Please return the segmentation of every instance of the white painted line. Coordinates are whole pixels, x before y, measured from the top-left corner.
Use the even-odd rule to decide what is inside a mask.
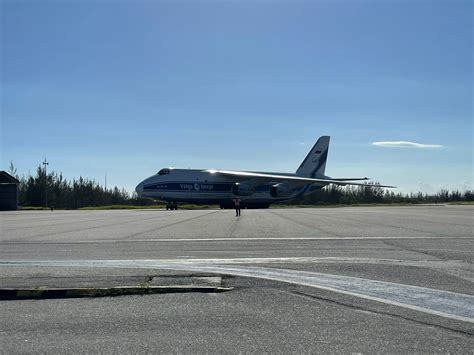
[[[464,265],[470,266],[471,264],[458,261],[448,261],[435,259],[429,260],[411,260],[389,259],[373,258],[351,257],[255,257],[233,258],[216,258],[194,259],[190,256],[178,256],[174,259],[149,259],[127,260],[122,260],[119,262],[131,262],[138,261],[148,263],[173,263],[184,264],[188,263],[193,264],[202,264],[206,265],[213,264],[259,264],[282,263],[332,263],[330,262],[345,263],[389,264],[394,265],[416,266],[421,267],[428,266],[432,267],[434,266],[439,267],[443,265],[450,265],[458,267]],[[21,263],[26,265],[29,263],[61,263],[65,261],[41,261],[5,260],[0,262],[0,266]],[[102,262],[99,260],[90,260],[89,263]],[[110,260],[106,262],[112,263],[116,260]]]
[[[125,268],[166,269],[201,272],[206,272],[264,279],[289,283],[318,288],[384,303],[456,320],[474,323],[474,296],[422,287],[337,275],[293,270],[243,266],[236,266],[214,265],[207,260],[201,260],[103,260],[51,261],[0,261],[0,266],[32,266],[55,267],[92,267]]]
[[[236,237],[214,238],[162,238],[140,239],[95,239],[79,241],[59,240],[23,241],[16,241],[12,240],[6,241],[0,241],[0,244],[77,244],[108,243],[125,243],[148,242],[154,242],[179,243],[188,242],[192,243],[203,242],[237,242],[244,241],[248,242],[253,241],[303,241],[344,240],[389,240],[410,239],[414,240],[421,239],[474,239],[474,236],[465,236],[445,237],[429,236],[411,237],[402,236],[400,237],[280,237]]]
[[[206,242],[219,241],[223,242],[236,241],[264,241],[268,240],[275,241],[291,241],[312,240],[310,241],[319,240],[375,240],[398,239],[445,239],[449,238],[462,239],[474,239],[474,236],[446,237],[426,236],[421,237],[281,237],[283,238],[275,237],[251,237],[207,238],[170,238],[156,239],[122,240],[117,240],[114,242]]]

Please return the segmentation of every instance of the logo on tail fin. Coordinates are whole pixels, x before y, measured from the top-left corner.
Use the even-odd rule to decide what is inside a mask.
[[[322,136],[317,141],[299,167],[296,172],[297,175],[302,176],[308,177],[323,176],[324,174],[328,151],[330,136]]]

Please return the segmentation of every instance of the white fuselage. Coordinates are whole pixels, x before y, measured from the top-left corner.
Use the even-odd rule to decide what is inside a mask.
[[[159,173],[148,178],[143,181],[136,187],[136,191],[139,196],[152,198],[167,201],[186,202],[200,204],[221,204],[230,203],[236,196],[232,191],[232,187],[237,181],[231,177],[215,175],[206,170],[190,169],[162,169]],[[276,182],[265,181],[263,184],[249,178],[248,183],[252,185],[255,191],[246,196],[239,195],[239,198],[248,203],[259,203],[268,204],[297,197],[321,187],[325,186],[325,184],[312,184],[290,183],[288,193],[284,196],[271,197],[270,189]],[[291,176],[297,176],[294,174],[289,174],[285,173],[284,175]]]
[[[275,202],[297,198],[315,190],[331,184],[342,186],[350,185],[357,186],[366,186],[365,182],[354,182],[354,180],[368,180],[368,178],[332,178],[325,175],[325,168],[328,154],[330,137],[321,135],[297,169],[295,173],[276,173],[210,169],[208,170],[163,168],[158,173],[141,182],[136,188],[138,196],[163,200],[169,202],[167,208],[176,209],[176,202],[187,202],[197,204],[220,204],[222,209],[232,205],[232,201],[237,197],[242,201],[245,207],[264,208]],[[386,185],[377,185],[381,187],[394,187]]]

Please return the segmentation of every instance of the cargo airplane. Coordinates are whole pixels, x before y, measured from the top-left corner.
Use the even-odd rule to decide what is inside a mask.
[[[330,136],[321,136],[298,168],[295,173],[277,173],[207,169],[209,170],[164,168],[154,175],[147,178],[137,185],[136,190],[138,196],[167,201],[167,209],[177,209],[177,202],[184,202],[198,204],[219,204],[221,208],[231,207],[233,199],[240,198],[242,207],[255,208],[267,208],[273,203],[297,198],[330,184],[343,186],[348,185],[358,185],[367,186],[367,183],[353,182],[359,180],[368,180],[368,178],[334,178],[324,175],[330,140]],[[391,188],[395,186],[375,185],[381,187]]]

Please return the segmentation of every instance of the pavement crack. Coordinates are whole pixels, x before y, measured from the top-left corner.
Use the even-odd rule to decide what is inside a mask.
[[[212,211],[210,212],[205,214],[192,217],[175,222],[164,225],[157,227],[144,231],[133,234],[127,235],[126,238],[134,237],[140,235],[151,232],[160,230],[169,227],[194,220],[199,218],[208,216],[215,213],[220,212],[218,211]]]
[[[238,225],[238,223],[240,219],[241,218],[236,218],[236,219],[231,228],[229,235],[229,237],[233,237]]]
[[[474,283],[474,279],[472,275],[472,271],[462,270],[459,265],[451,266],[448,262],[453,260],[439,258],[438,256],[434,255],[428,253],[415,248],[411,248],[404,246],[400,246],[393,243],[395,242],[389,242],[385,240],[381,240],[383,244],[396,248],[400,250],[415,252],[415,253],[427,256],[435,259],[431,261],[442,262],[446,262],[443,267],[435,266],[427,264],[416,266],[436,271],[448,275],[453,276],[468,282]]]
[[[273,211],[268,211],[272,214],[276,216],[287,220],[297,225],[299,225],[310,229],[319,231],[331,236],[338,237],[342,238],[343,236],[337,234],[326,230],[319,227],[314,227],[316,226],[312,225],[294,220],[293,218],[279,214]]]
[[[393,242],[390,242],[386,240],[381,240],[382,243],[390,247],[398,248],[400,250],[410,251],[413,252],[427,256],[431,258],[435,258],[436,261],[447,261],[436,256],[419,250],[419,249],[414,248],[410,248],[406,246],[403,246],[397,245]]]
[[[40,234],[35,234],[35,237],[43,237],[55,235],[68,234],[66,233],[80,232],[88,230],[98,229],[102,228],[111,227],[119,225],[125,225],[129,223],[135,223],[147,221],[156,219],[157,217],[156,216],[152,218],[140,219],[141,220],[134,219],[121,222],[118,222],[96,226],[84,228],[70,230],[64,231],[52,232]],[[15,241],[15,239],[8,239],[4,241],[6,242]]]
[[[436,233],[424,230],[414,228],[410,228],[398,225],[394,225],[382,223],[377,223],[365,221],[361,221],[357,219],[352,218],[348,218],[346,215],[343,219],[345,220],[367,225],[371,226],[375,225],[378,226],[394,228],[401,229],[413,232],[413,231],[418,232],[427,233],[438,237],[442,237],[442,236]],[[339,217],[329,216],[329,215],[318,213],[318,216],[324,217],[337,220],[339,221],[342,219]],[[309,214],[303,211],[302,214],[304,214],[309,215]]]
[[[369,308],[347,303],[324,297],[306,293],[299,291],[293,290],[289,291],[276,289],[275,291],[289,294],[300,297],[305,298],[312,301],[317,301],[330,303],[339,306],[345,307],[356,310],[363,311],[375,314],[396,318],[401,319],[412,322],[418,324],[434,327],[470,337],[474,335],[474,331],[471,332],[452,328],[438,324],[425,321],[417,320],[412,318],[389,312],[379,310],[369,309]]]

